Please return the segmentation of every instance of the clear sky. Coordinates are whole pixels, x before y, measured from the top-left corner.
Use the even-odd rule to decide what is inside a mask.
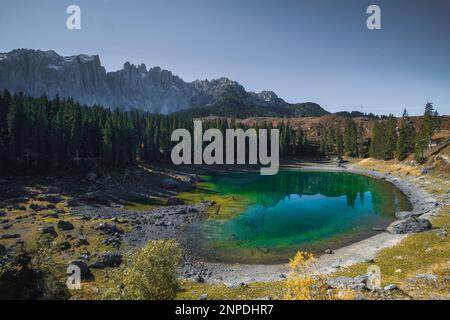
[[[237,81],[251,91],[272,90],[289,102],[315,101],[330,111],[361,110],[361,104],[364,112],[400,114],[405,107],[412,114],[421,114],[426,101],[432,102],[441,114],[450,114],[450,0],[442,0],[197,0],[0,0],[0,52],[7,52],[16,48],[51,49],[62,55],[84,54],[99,54],[103,64],[109,72],[121,68],[126,61],[161,67],[172,71],[186,81],[224,76]],[[382,30],[368,30],[366,26],[366,9],[371,4],[380,5],[382,12]],[[72,4],[79,5],[82,13],[82,29],[69,31],[66,27],[66,7]]]

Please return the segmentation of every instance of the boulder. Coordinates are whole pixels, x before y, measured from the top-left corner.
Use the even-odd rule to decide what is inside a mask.
[[[45,226],[41,228],[41,234],[48,234],[52,236],[53,237],[57,237],[58,234],[56,232],[53,226],[49,225],[47,226]]]
[[[395,284],[392,284],[385,286],[383,289],[384,292],[390,292],[398,290],[398,288]]]
[[[410,217],[413,217],[414,215],[414,213],[413,212],[405,211],[398,211],[400,212],[396,212],[395,217],[400,220],[406,219]]]
[[[174,197],[170,197],[169,199],[168,197],[166,204],[171,206],[172,205],[183,205],[185,204],[184,200]]]
[[[95,262],[90,266],[91,268],[102,269],[106,268],[107,267],[117,267],[121,265],[122,261],[122,255],[118,253],[106,252]]]
[[[108,234],[113,235],[117,233],[118,234],[123,234],[123,230],[119,229],[116,225],[105,223],[101,223],[94,228],[94,230],[99,231],[105,234]]]
[[[34,203],[30,204],[29,208],[35,211],[38,211],[47,210],[47,206]]]
[[[46,192],[52,194],[58,194],[62,192],[61,188],[55,186],[52,186],[48,187]]]
[[[196,282],[199,283],[205,283],[205,280],[201,274],[199,274],[195,279]]]
[[[89,243],[87,239],[83,237],[80,237],[75,244],[75,246],[82,246],[89,245]]]
[[[94,172],[90,172],[86,174],[85,179],[90,182],[91,182],[95,181],[98,177],[98,175]]]
[[[172,178],[166,178],[161,181],[161,187],[165,189],[177,189],[175,188],[179,187],[180,183],[176,180]]]
[[[336,164],[340,164],[344,163],[344,161],[342,157],[341,156],[337,156],[334,160]]]
[[[99,203],[100,204],[109,205],[110,203],[107,196],[104,192],[100,191],[92,191],[94,192],[89,192],[85,194],[79,198],[82,201]]]
[[[68,207],[75,207],[79,206],[79,204],[77,200],[72,198],[72,199],[66,201],[68,202],[66,202]]]
[[[15,239],[20,237],[20,234],[12,233],[10,234],[6,234],[0,235],[0,239]]]
[[[442,229],[438,229],[434,230],[434,232],[437,236],[441,237],[445,237],[447,236],[447,232],[446,230],[441,228]]]
[[[7,254],[7,250],[5,246],[1,244],[0,245],[0,257],[5,255]]]
[[[426,231],[432,229],[432,225],[429,220],[423,219],[419,219],[412,217],[410,217],[403,220],[395,222],[388,227],[388,231],[391,233],[396,234],[405,234],[416,233]]]
[[[420,281],[426,282],[430,282],[434,284],[437,284],[437,280],[438,280],[436,276],[432,274],[428,273],[424,273],[422,274],[418,274],[414,277],[410,279],[409,280],[409,281],[414,283]]]
[[[53,212],[49,213],[45,215],[43,216],[45,217],[49,217],[54,218],[56,218],[54,219],[59,218],[59,216],[58,212]]]
[[[66,241],[62,242],[58,245],[60,251],[65,251],[71,248],[71,246],[70,242]]]
[[[56,204],[61,202],[65,200],[62,197],[54,195],[42,195],[38,197],[38,200],[43,201],[49,202],[53,204]]]
[[[106,245],[110,245],[115,248],[119,248],[121,245],[121,241],[120,237],[114,236],[110,237],[109,237],[101,242],[102,244]]]
[[[424,175],[428,174],[432,169],[432,167],[428,166],[426,166],[421,169],[421,174]]]
[[[77,266],[80,270],[80,275],[82,280],[92,280],[94,277],[90,270],[88,266],[84,261],[80,260],[75,260],[69,263],[72,265]]]
[[[327,282],[328,286],[333,289],[340,288],[361,289],[367,288],[366,287],[368,279],[368,275],[362,275],[352,278],[354,277],[349,277],[341,276],[333,278],[328,279]]]
[[[73,230],[74,229],[74,225],[71,222],[63,220],[59,220],[61,221],[58,221],[57,225],[60,230],[65,231]]]

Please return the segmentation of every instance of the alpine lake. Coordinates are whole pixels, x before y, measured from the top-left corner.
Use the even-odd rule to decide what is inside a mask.
[[[273,176],[263,176],[258,173],[226,173],[207,177],[197,192],[207,198],[217,199],[218,203],[210,213],[198,219],[188,226],[186,234],[189,247],[194,254],[209,262],[263,264],[286,263],[298,250],[321,254],[327,249],[337,249],[374,235],[394,221],[396,211],[411,211],[411,205],[405,195],[393,185],[385,181],[367,176],[346,172],[324,172],[292,170],[284,170]]]

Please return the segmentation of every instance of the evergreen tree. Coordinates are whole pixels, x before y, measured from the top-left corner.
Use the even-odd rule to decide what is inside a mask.
[[[422,164],[425,158],[425,150],[430,146],[434,132],[438,130],[440,122],[439,116],[437,112],[435,111],[432,103],[427,103],[425,107],[424,115],[423,120],[418,132],[417,132],[414,151],[415,155],[415,160]]]
[[[399,128],[399,133],[397,142],[396,153],[396,159],[400,161],[406,158],[408,154],[412,151],[414,146],[415,132],[414,126],[412,124],[406,109],[405,109],[401,118]]]
[[[393,159],[395,154],[395,152],[397,145],[397,120],[392,114],[388,119],[388,120],[383,121],[385,122],[384,127],[384,139],[383,144],[382,159],[387,160]]]

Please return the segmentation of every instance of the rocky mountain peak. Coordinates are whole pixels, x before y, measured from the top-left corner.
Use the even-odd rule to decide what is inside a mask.
[[[285,101],[281,99],[272,91],[264,91],[260,93],[247,92],[244,87],[237,82],[225,77],[209,80],[198,80],[191,82],[186,82],[171,72],[158,67],[147,68],[145,64],[136,65],[129,62],[125,63],[122,69],[108,73],[102,65],[98,55],[88,55],[82,54],[70,56],[61,56],[52,50],[47,51],[24,49],[17,49],[7,53],[0,53],[0,90],[7,89],[13,92],[22,92],[27,95],[38,97],[45,93],[50,99],[58,95],[62,97],[70,97],[83,104],[90,105],[98,104],[108,107],[129,110],[140,110],[155,113],[170,113],[195,107],[211,106],[218,102],[229,104],[231,98],[233,104],[237,110],[250,104],[262,107],[274,107],[287,105]]]

